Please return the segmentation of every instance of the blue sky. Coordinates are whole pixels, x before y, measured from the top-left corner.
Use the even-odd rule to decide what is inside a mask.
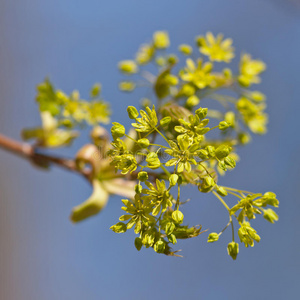
[[[50,173],[34,169],[26,162],[0,151],[0,205],[3,217],[0,222],[2,280],[8,299],[78,300],[143,299],[241,299],[294,299],[299,295],[297,287],[300,273],[299,246],[299,159],[300,141],[297,132],[299,127],[300,7],[297,1],[265,0],[157,1],[117,0],[113,1],[3,0],[0,4],[0,132],[18,139],[21,128],[38,124],[39,118],[34,102],[35,86],[48,75],[59,88],[69,92],[76,87],[85,96],[93,83],[100,81],[103,85],[103,96],[116,108],[111,121],[126,120],[125,107],[139,103],[138,95],[124,95],[118,91],[117,86],[120,76],[116,67],[118,61],[132,57],[140,44],[150,39],[154,31],[162,29],[169,31],[173,52],[180,43],[192,43],[196,35],[210,31],[232,37],[237,52],[246,51],[266,62],[268,67],[260,88],[268,96],[269,131],[265,137],[255,137],[250,145],[240,150],[241,160],[235,171],[223,179],[223,184],[261,192],[270,190],[276,192],[280,201],[279,222],[273,225],[263,220],[255,220],[255,227],[262,236],[261,242],[252,249],[241,248],[237,262],[227,256],[226,245],[231,235],[226,233],[217,244],[207,244],[204,236],[179,243],[179,248],[183,248],[184,259],[169,258],[145,249],[137,253],[133,245],[133,234],[117,235],[108,229],[120,216],[120,198],[113,197],[104,212],[97,217],[76,226],[69,222],[70,209],[89,195],[90,187],[77,176],[54,168]],[[206,228],[217,231],[227,220],[226,211],[211,197],[194,195],[195,199],[185,209],[185,216],[193,223],[201,223]],[[71,150],[61,152],[73,154],[88,139],[83,135]],[[193,197],[193,189],[185,194]]]

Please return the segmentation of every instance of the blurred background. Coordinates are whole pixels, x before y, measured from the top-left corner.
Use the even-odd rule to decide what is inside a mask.
[[[155,30],[167,30],[171,38],[171,50],[175,51],[180,43],[193,43],[195,36],[210,31],[233,38],[236,52],[246,51],[266,62],[268,67],[259,89],[268,95],[269,131],[265,137],[254,137],[252,144],[238,151],[242,159],[237,168],[222,180],[222,184],[257,192],[274,191],[280,200],[279,221],[273,225],[260,218],[252,222],[263,240],[253,248],[246,249],[241,245],[237,262],[227,255],[226,246],[230,239],[230,232],[226,232],[216,244],[206,244],[207,234],[179,243],[176,248],[183,249],[184,258],[164,257],[147,248],[137,253],[133,244],[134,236],[131,232],[119,236],[108,229],[121,214],[119,197],[113,197],[103,213],[80,224],[74,225],[68,219],[71,208],[88,197],[92,188],[78,176],[58,169],[47,172],[32,168],[29,163],[0,150],[0,300],[73,300],[148,299],[257,299],[296,299],[299,294],[300,263],[299,254],[300,203],[299,198],[299,140],[300,5],[298,0],[248,0],[174,1],[158,0],[147,1],[127,0],[98,1],[20,0],[0,0],[0,132],[19,140],[21,128],[37,125],[40,121],[34,101],[36,85],[48,75],[55,85],[68,93],[76,87],[86,97],[92,84],[99,81],[103,84],[103,96],[112,103],[113,112],[112,121],[127,121],[126,106],[139,103],[139,94],[125,95],[118,91],[117,86],[120,76],[116,67],[118,61],[133,58],[140,44],[149,41]],[[183,210],[191,225],[202,223],[204,228],[219,231],[227,223],[227,213],[213,197],[192,195],[193,190],[184,194],[194,200]],[[70,150],[56,152],[74,154],[88,137],[82,136]]]

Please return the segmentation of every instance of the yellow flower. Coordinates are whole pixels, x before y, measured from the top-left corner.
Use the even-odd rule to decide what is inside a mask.
[[[239,83],[243,86],[248,87],[252,84],[255,83],[260,83],[261,79],[258,75],[263,72],[266,68],[266,67],[265,63],[260,60],[252,60],[250,55],[248,54],[244,54],[241,59],[240,64],[240,74],[238,78]]]
[[[244,121],[249,127],[252,132],[258,134],[262,134],[266,133],[266,127],[268,120],[268,116],[263,111],[265,107],[264,103],[259,105],[253,103],[245,97],[241,97],[236,104],[237,109],[241,114],[244,120]]]
[[[184,55],[188,55],[192,54],[193,50],[191,46],[186,44],[181,44],[179,47],[179,51],[183,53]]]
[[[155,47],[159,49],[164,49],[169,47],[170,43],[169,37],[167,32],[165,31],[156,31],[153,36],[153,42]]]
[[[139,65],[143,65],[148,63],[153,57],[155,53],[155,49],[152,45],[145,44],[141,46],[136,55],[136,61]]]
[[[123,72],[124,73],[129,74],[133,74],[138,72],[138,67],[134,61],[130,60],[122,60],[118,65],[119,70]]]
[[[210,73],[213,67],[212,63],[208,62],[204,64],[203,64],[201,59],[197,61],[199,62],[198,63],[197,67],[192,59],[187,59],[186,64],[187,62],[187,67],[183,70],[182,71],[180,75],[182,79],[183,80],[192,83],[200,89],[202,89],[209,85],[212,81],[213,77]]]
[[[223,61],[229,63],[234,56],[234,48],[230,45],[232,45],[232,39],[228,38],[228,39],[223,40],[223,34],[218,34],[215,38],[211,32],[206,33],[206,37],[207,38],[203,37],[198,38],[198,43],[200,47],[200,52],[205,55],[209,56],[210,61]]]

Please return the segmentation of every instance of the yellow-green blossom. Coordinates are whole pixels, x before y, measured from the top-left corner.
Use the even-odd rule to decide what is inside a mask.
[[[264,103],[260,104],[255,104],[246,98],[242,97],[237,101],[236,106],[237,109],[241,114],[245,123],[247,124],[252,132],[259,134],[264,134],[266,131],[266,127],[268,120],[268,116],[263,111],[265,107]]]
[[[181,44],[179,47],[179,51],[183,53],[184,55],[188,55],[192,54],[193,50],[191,46],[186,44]]]
[[[232,46],[232,39],[228,38],[228,39],[223,40],[223,34],[218,34],[215,38],[214,36],[211,32],[207,32],[206,37],[199,37],[198,39],[198,43],[200,47],[200,52],[205,55],[209,56],[210,61],[223,61],[229,63],[234,56],[234,49]]]
[[[129,60],[123,60],[125,61],[121,61],[118,66],[120,71],[121,71],[128,74],[133,74],[138,72],[138,67],[135,61]]]
[[[153,36],[153,42],[155,47],[159,49],[164,49],[169,47],[170,43],[169,37],[167,32],[165,31],[156,31]]]
[[[155,52],[155,49],[153,45],[151,45],[145,44],[141,46],[137,54],[136,55],[136,61],[139,65],[143,65],[148,63],[153,57]]]
[[[185,69],[181,72],[181,79],[188,82],[193,83],[194,85],[200,89],[202,89],[209,85],[212,81],[213,77],[211,73],[213,67],[212,63],[208,62],[203,64],[203,62],[200,58],[197,63],[197,67],[196,65],[192,59],[187,59],[186,63],[187,65]]]
[[[257,84],[261,82],[261,80],[259,76],[266,68],[266,67],[265,63],[260,60],[253,60],[249,54],[245,54],[241,57],[240,66],[240,74],[238,78],[239,83],[243,86],[248,87],[253,83]]]

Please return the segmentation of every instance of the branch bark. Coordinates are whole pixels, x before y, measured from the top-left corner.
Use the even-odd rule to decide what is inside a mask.
[[[69,159],[50,155],[46,154],[39,153],[37,149],[31,145],[27,143],[17,141],[0,134],[0,148],[1,148],[7,151],[30,161],[37,165],[55,165],[62,168],[79,174],[83,176],[90,181],[91,170],[88,169],[80,170],[77,168],[76,163],[74,159]]]

